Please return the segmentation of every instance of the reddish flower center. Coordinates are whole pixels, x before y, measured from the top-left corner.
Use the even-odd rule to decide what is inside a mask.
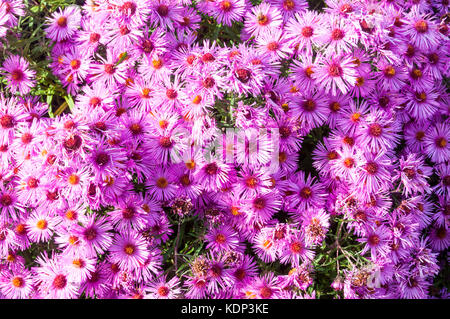
[[[169,9],[167,5],[162,4],[158,6],[157,10],[156,10],[158,14],[162,17],[166,17],[168,15],[169,11]]]
[[[36,225],[37,228],[41,230],[43,230],[47,228],[48,224],[49,223],[45,220],[39,220]]]
[[[165,286],[162,286],[157,289],[157,293],[161,296],[166,297],[169,293],[170,292],[169,288]]]
[[[129,11],[133,16],[135,13],[137,8],[136,4],[130,1],[128,1],[123,4],[121,8],[123,12],[127,12]]]
[[[369,126],[369,134],[375,137],[377,137],[381,136],[382,132],[382,127],[378,123],[374,123],[370,125]]]
[[[417,32],[422,33],[426,33],[428,30],[428,24],[424,19],[417,21],[414,26]]]
[[[344,136],[343,143],[348,145],[350,146],[353,146],[355,142],[353,138],[349,136],[346,136],[345,138]]]
[[[346,3],[347,4],[343,4],[340,8],[340,11],[343,13],[349,13],[353,12],[353,8],[350,4]]]
[[[370,174],[373,175],[377,173],[378,171],[378,164],[377,164],[374,162],[368,162],[365,166],[366,171]]]
[[[54,288],[58,289],[62,289],[66,287],[67,284],[67,280],[65,276],[61,274],[58,274],[54,279],[52,284]]]
[[[97,232],[95,228],[91,227],[89,227],[84,231],[84,235],[87,240],[90,241],[94,240],[97,236]]]
[[[307,199],[311,197],[312,196],[312,192],[311,188],[306,186],[302,188],[299,194],[300,194],[300,195],[303,199]]]
[[[312,36],[314,31],[312,27],[310,26],[306,26],[301,29],[301,33],[303,37],[308,38]]]
[[[159,142],[162,147],[166,148],[170,148],[173,144],[171,138],[168,136],[162,136],[161,138],[160,136]]]
[[[204,79],[202,83],[205,88],[211,88],[215,85],[215,81],[212,77],[208,77]]]
[[[35,178],[31,177],[33,178],[29,178],[27,182],[27,186],[31,189],[37,188],[39,183],[39,180]]]
[[[316,108],[316,102],[311,99],[306,99],[308,100],[304,101],[303,105],[303,109],[309,112],[311,112],[315,110]]]
[[[24,75],[23,71],[19,69],[16,69],[11,72],[11,78],[15,81],[22,81],[24,77]]]
[[[104,152],[99,152],[95,158],[95,162],[100,166],[104,166],[109,162],[109,158],[108,154]]]
[[[15,232],[20,235],[22,235],[26,234],[26,228],[25,224],[18,224],[15,229]]]
[[[246,276],[246,273],[244,269],[240,268],[238,269],[234,272],[234,276],[238,281],[242,281]]]
[[[292,243],[291,243],[290,247],[292,252],[296,254],[301,253],[303,251],[303,247],[302,243],[301,243],[297,241]]]
[[[341,108],[340,103],[336,101],[335,101],[329,104],[329,106],[330,110],[334,112],[338,112]]]
[[[331,33],[331,39],[335,41],[343,39],[345,35],[344,31],[338,28],[334,29],[333,29]]]
[[[136,247],[132,244],[127,244],[124,248],[124,252],[128,255],[133,255],[135,251]]]
[[[435,140],[435,142],[436,146],[440,148],[445,148],[447,144],[447,140],[443,137],[440,137]]]
[[[243,83],[247,83],[250,79],[251,74],[249,70],[240,68],[236,71],[236,75],[239,81]]]
[[[378,235],[374,234],[373,234],[369,236],[368,241],[370,245],[374,246],[378,245],[380,241],[380,237]]]
[[[252,176],[250,177],[248,177],[245,181],[245,185],[246,183],[247,187],[251,188],[255,188],[258,182],[258,179]]]
[[[133,207],[128,207],[122,210],[122,215],[124,219],[130,219],[134,217],[135,213],[135,211]]]
[[[283,126],[279,128],[280,137],[283,139],[284,139],[288,138],[291,134],[291,130],[290,128],[286,126]]]
[[[214,56],[210,53],[206,53],[201,57],[203,58],[201,58],[203,62],[210,62],[215,61],[215,60]]]
[[[174,89],[167,89],[166,92],[166,96],[170,99],[172,100],[177,98],[178,94]]]
[[[264,287],[260,289],[260,294],[262,298],[270,298],[272,295],[272,289],[271,289],[268,287]]]
[[[218,167],[216,163],[210,163],[205,166],[205,172],[209,175],[215,175],[217,173],[218,169]]]
[[[343,75],[343,71],[342,67],[338,64],[337,63],[333,63],[329,65],[328,70],[328,74],[333,77],[339,77]]]
[[[135,136],[139,135],[143,133],[143,129],[141,125],[138,123],[134,123],[129,126],[129,129],[133,136]]]
[[[13,128],[15,124],[15,122],[13,117],[7,114],[4,114],[0,119],[0,125],[1,125],[3,129]]]
[[[421,141],[422,141],[425,136],[425,132],[423,131],[419,131],[417,132],[416,132],[415,136],[416,140]]]
[[[155,69],[160,69],[163,65],[163,61],[160,59],[156,60],[154,60],[153,59],[152,64]]]
[[[81,259],[77,259],[73,260],[72,264],[77,268],[84,268],[85,264],[85,262]]]
[[[222,234],[217,234],[215,238],[215,242],[219,244],[224,244],[226,241],[226,236]]]
[[[79,69],[81,65],[81,61],[77,59],[75,59],[71,61],[70,64],[71,68],[75,70]]]
[[[311,78],[311,77],[314,72],[312,69],[312,66],[309,66],[305,68],[304,71],[305,75],[309,78]]]
[[[100,37],[100,34],[94,32],[90,34],[90,41],[91,43],[95,43],[99,41]]]
[[[259,197],[255,199],[254,199],[253,203],[253,207],[256,209],[260,210],[266,207],[266,200],[264,198],[260,197]]]
[[[157,187],[163,189],[167,187],[169,183],[168,182],[166,178],[162,177],[161,177],[157,179],[156,184]]]
[[[77,185],[79,183],[80,179],[80,177],[79,176],[75,174],[71,174],[68,178],[68,183],[72,185]]]
[[[338,158],[338,155],[336,151],[330,151],[327,155],[328,160],[334,160]]]
[[[403,171],[405,174],[409,179],[413,179],[415,177],[416,173],[416,171],[414,169],[410,168],[405,168]]]
[[[428,55],[428,59],[430,63],[431,64],[437,64],[439,62],[439,58],[438,54],[434,53],[432,53]]]
[[[416,99],[418,102],[422,102],[426,101],[427,97],[427,94],[424,92],[416,92],[415,95]]]
[[[295,2],[292,0],[284,0],[283,3],[283,8],[286,10],[290,11],[294,9],[295,7]]]
[[[192,183],[191,182],[190,178],[188,174],[184,174],[180,179],[180,183],[184,186],[188,186]]]
[[[12,199],[10,195],[8,194],[3,194],[0,198],[0,205],[2,205],[4,207],[10,206],[12,203]]]
[[[350,158],[346,158],[343,163],[345,167],[350,168],[352,168],[353,167],[355,162],[354,159],[349,157]]]
[[[68,210],[65,214],[66,219],[71,220],[75,220],[77,217],[77,212],[76,212],[73,210]]]
[[[33,137],[33,135],[29,133],[25,133],[21,136],[21,140],[23,144],[28,144],[32,141]]]
[[[115,69],[113,64],[105,64],[104,67],[105,72],[108,74],[110,74],[110,75],[115,73]]]
[[[196,57],[194,55],[190,55],[186,58],[186,62],[190,65],[192,65],[195,60]]]
[[[450,185],[450,175],[446,175],[442,180],[444,185],[447,187],[449,187]]]
[[[267,46],[267,49],[270,51],[276,51],[279,47],[279,46],[278,42],[272,41],[274,42],[270,42]]]
[[[257,18],[257,20],[258,24],[262,26],[266,26],[270,21],[268,16],[263,14],[260,14]]]
[[[423,74],[421,70],[416,68],[414,68],[411,72],[411,74],[410,72],[412,78],[416,80],[420,79],[421,78]]]
[[[66,149],[69,150],[76,150],[81,146],[82,142],[81,136],[75,135],[69,138],[70,139],[65,140],[63,144]]]

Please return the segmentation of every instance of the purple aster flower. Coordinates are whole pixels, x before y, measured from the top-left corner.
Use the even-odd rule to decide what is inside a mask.
[[[230,227],[226,225],[216,228],[212,229],[206,234],[205,238],[208,243],[205,249],[209,249],[213,252],[235,251],[239,250],[239,237],[237,233]]]
[[[335,57],[327,58],[323,57],[318,63],[316,70],[312,75],[312,76],[316,81],[325,91],[325,93],[331,92],[331,94],[336,95],[338,90],[344,94],[348,92],[351,86],[353,86],[356,80],[356,71],[350,56],[341,56],[343,57],[333,56]]]
[[[428,128],[428,130],[424,138],[424,145],[426,153],[435,163],[441,163],[447,161],[450,157],[450,145],[448,142],[450,139],[450,130],[448,121],[442,123],[438,123]]]
[[[96,256],[97,253],[101,254],[107,250],[108,250],[112,243],[113,234],[109,231],[113,229],[109,221],[105,216],[97,218],[96,214],[92,214],[87,220],[83,227],[79,226],[74,229],[74,234],[68,238],[70,244],[75,244],[80,240],[84,248],[82,249],[86,251],[86,256]]]
[[[357,188],[359,192],[358,196],[370,196],[370,194],[378,193],[380,192],[389,190],[392,184],[390,171],[392,167],[391,161],[387,155],[381,152],[377,154],[367,152],[363,154],[363,159],[360,163],[357,174],[356,181]]]
[[[320,208],[324,205],[323,200],[325,197],[324,186],[320,183],[315,182],[316,178],[310,175],[306,176],[306,174],[302,171],[300,171],[290,177],[291,184],[289,186],[289,190],[291,195],[286,196],[286,199],[289,211],[294,212],[301,212],[308,209],[313,208]]]

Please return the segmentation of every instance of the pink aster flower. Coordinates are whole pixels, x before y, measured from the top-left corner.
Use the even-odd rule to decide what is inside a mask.
[[[326,53],[330,54],[335,53],[339,55],[350,50],[352,47],[356,47],[359,38],[357,33],[352,23],[345,19],[332,15],[327,15],[320,21],[323,23],[323,27],[318,35],[317,41],[321,44],[326,46]]]
[[[8,81],[8,87],[13,93],[18,92],[21,94],[25,94],[29,93],[31,89],[35,84],[34,75],[35,77],[35,71],[29,69],[29,63],[22,57],[17,55],[13,55],[7,57],[4,62],[2,67],[0,69]]]
[[[322,184],[316,182],[316,178],[310,175],[306,176],[306,174],[302,171],[300,171],[290,177],[291,183],[289,186],[289,191],[291,191],[293,195],[288,195],[286,198],[288,204],[289,211],[296,212],[301,212],[310,208],[320,208],[324,205],[323,200],[325,196],[324,188]]]
[[[344,94],[348,92],[351,86],[353,86],[356,81],[356,70],[350,56],[344,56],[338,57],[336,56],[329,59],[324,57],[319,61],[316,70],[312,75],[320,87],[324,89],[326,93],[330,92],[335,96],[338,90]]]
[[[157,299],[177,299],[182,296],[181,290],[179,286],[180,282],[178,277],[174,276],[171,280],[167,280],[166,274],[162,276],[157,278],[150,282],[145,289],[146,298]]]
[[[147,245],[143,237],[133,231],[125,232],[121,234],[116,234],[114,241],[111,246],[109,250],[111,254],[110,257],[111,261],[117,263],[119,267],[132,271],[131,270],[137,269],[140,265],[144,263],[149,253],[147,249]]]
[[[383,225],[369,228],[365,237],[357,240],[366,244],[361,253],[363,254],[370,250],[372,260],[375,260],[377,257],[382,256],[380,257],[386,256],[390,249],[389,250],[390,233],[387,227]]]
[[[38,257],[37,261],[40,266],[35,268],[35,271],[37,275],[35,279],[38,284],[39,282],[39,291],[43,296],[44,298],[55,299],[73,299],[79,297],[79,282],[71,281],[69,271],[60,260],[59,256],[53,257],[50,259],[45,255]]]
[[[206,234],[205,238],[208,243],[205,249],[209,249],[213,252],[236,251],[239,247],[239,237],[237,233],[230,227],[225,225],[218,228],[215,228],[211,230]]]
[[[217,19],[217,22],[228,26],[232,26],[233,22],[240,21],[243,17],[245,13],[246,8],[246,4],[244,0],[220,0],[215,2],[210,6],[209,11],[210,15]]]
[[[252,36],[257,37],[267,30],[272,29],[278,28],[282,23],[282,16],[279,10],[268,3],[264,3],[252,8],[251,12],[248,12],[245,18],[244,29]]]
[[[6,298],[11,299],[27,299],[31,297],[31,294],[34,289],[34,285],[32,273],[28,269],[11,268],[0,271],[0,291]]]
[[[81,14],[80,10],[78,6],[75,5],[67,7],[63,10],[61,8],[57,11],[49,18],[47,18],[47,26],[46,30],[47,34],[47,37],[54,41],[59,41],[66,40],[73,37],[77,32],[80,25],[81,18]]]
[[[407,18],[407,23],[403,27],[403,31],[406,36],[410,38],[413,44],[420,50],[429,50],[434,48],[438,46],[442,38],[442,36],[438,29],[438,26],[436,22],[430,18],[429,14],[424,15],[415,5],[411,10]]]
[[[320,25],[321,17],[314,11],[308,11],[301,14],[295,14],[295,16],[290,18],[286,24],[286,36],[290,43],[290,47],[295,49],[299,52],[306,51],[307,55],[311,55],[313,45],[318,45],[318,37],[321,32],[322,25]]]

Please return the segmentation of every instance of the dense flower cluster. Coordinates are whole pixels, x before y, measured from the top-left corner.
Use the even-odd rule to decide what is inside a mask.
[[[49,118],[47,105],[28,93],[34,85],[34,74],[25,57],[14,54],[5,57],[0,71],[10,92],[0,98],[0,298],[311,298],[315,294],[306,292],[314,283],[316,248],[324,246],[332,223],[340,217],[338,234],[346,229],[360,244],[368,263],[337,272],[332,288],[343,291],[344,298],[426,298],[440,267],[437,256],[449,248],[450,174],[450,143],[449,98],[444,81],[449,75],[448,25],[439,18],[449,12],[447,1],[327,0],[323,12],[310,10],[304,0],[266,0],[256,5],[247,0],[151,0],[96,0],[58,10],[46,19],[46,35],[52,42],[50,68],[75,100],[69,113]],[[174,252],[173,268],[168,273],[161,247],[174,235],[179,236],[179,224],[191,217],[204,228],[204,249],[188,261]],[[201,21],[208,19],[229,29],[240,26],[239,42],[226,43],[202,38]],[[303,140],[314,130],[322,128],[330,130],[312,153],[314,168],[310,171],[298,170]],[[24,6],[20,0],[0,0],[0,39],[24,13]],[[285,265],[286,273],[260,272],[260,263]],[[26,266],[23,251],[38,250],[34,265]],[[347,255],[336,236],[335,252]],[[225,128],[234,129],[232,134],[221,135]],[[188,265],[183,272],[177,270],[183,262]]]

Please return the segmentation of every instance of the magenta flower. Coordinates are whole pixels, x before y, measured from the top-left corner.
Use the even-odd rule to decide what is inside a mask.
[[[8,87],[13,93],[18,92],[23,95],[29,93],[31,89],[35,84],[34,76],[36,72],[29,69],[29,63],[21,56],[14,55],[6,58],[1,69],[2,73],[8,80]]]

